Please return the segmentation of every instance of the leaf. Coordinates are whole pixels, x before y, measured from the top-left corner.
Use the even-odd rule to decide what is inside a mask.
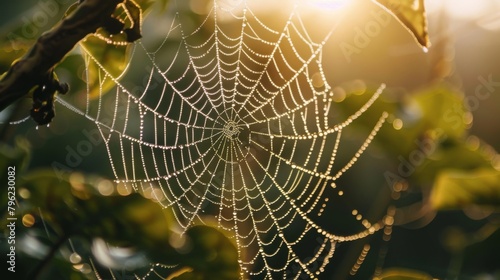
[[[417,104],[421,112],[422,130],[435,129],[439,129],[442,134],[452,138],[462,138],[465,134],[468,128],[468,122],[467,117],[469,112],[465,109],[463,95],[448,85],[444,84],[440,84],[415,93],[412,100]]]
[[[37,213],[36,209],[40,208],[45,218],[61,236],[81,236],[90,240],[99,237],[116,246],[133,246],[143,249],[153,258],[159,258],[164,262],[168,261],[175,263],[179,255],[170,245],[169,239],[172,234],[170,229],[171,223],[159,205],[135,193],[128,196],[99,196],[91,185],[103,179],[89,178],[84,179],[82,175],[74,176],[69,180],[61,180],[49,171],[39,171],[25,176],[22,186],[30,192],[30,198],[27,202],[29,209],[34,209],[33,213]]]
[[[186,241],[192,249],[184,254],[180,260],[180,269],[169,276],[168,280],[209,280],[213,279],[228,280],[239,279],[239,273],[238,254],[235,245],[219,231],[211,227],[203,225],[198,225],[191,228],[186,231]]]
[[[15,141],[15,148],[0,142],[0,170],[7,170],[7,166],[15,166],[16,170],[16,173],[19,173],[28,166],[30,159],[30,146],[29,141],[24,138],[18,137]],[[1,178],[5,183],[6,178],[2,176],[7,176],[6,172],[2,172]]]
[[[83,56],[86,63],[86,81],[88,85],[90,99],[98,98],[100,95],[105,94],[115,86],[115,80],[119,79],[126,71],[131,57],[132,42],[141,38],[142,12],[141,7],[132,0],[128,0],[123,3],[119,4],[111,17],[106,21],[104,27],[97,30],[94,35],[89,36],[80,42],[80,45],[84,51]]]
[[[80,44],[84,51],[83,53],[83,57],[86,63],[86,72],[85,79],[89,89],[88,93],[91,99],[95,99],[111,90],[116,84],[114,79],[119,79],[125,72],[131,56],[131,45],[127,44],[114,44],[107,42],[96,36],[92,35],[83,40]]]
[[[9,69],[13,62],[21,57],[30,47],[32,42],[21,37],[15,37],[14,33],[10,33],[6,38],[0,39],[0,73],[4,73],[0,77],[1,80]]]
[[[99,238],[114,246],[134,248],[135,252],[145,254],[151,262],[190,268],[191,272],[198,278],[180,278],[183,279],[238,279],[239,275],[238,253],[234,244],[221,232],[211,227],[203,225],[191,227],[182,235],[175,233],[171,230],[175,223],[172,217],[156,203],[136,193],[126,196],[101,196],[94,187],[102,178],[79,175],[73,175],[67,180],[61,180],[50,171],[39,171],[23,177],[22,187],[29,191],[30,197],[22,206],[28,212],[37,215],[39,209],[43,213],[44,221],[61,236],[65,237],[76,236],[82,237],[90,242]]]
[[[126,1],[125,2],[125,7],[127,11],[127,13],[131,18],[131,22],[130,27],[124,30],[127,36],[127,41],[129,42],[133,42],[137,40],[142,37],[141,33],[142,17],[142,11],[139,5],[133,1],[132,0],[128,0]]]
[[[408,160],[415,166],[415,171],[416,179],[425,185],[434,183],[439,174],[443,171],[452,169],[467,172],[480,168],[492,168],[492,159],[496,154],[494,151],[488,150],[486,145],[475,146],[462,139],[456,139],[446,138],[446,135],[439,136],[441,143],[432,145],[433,142],[428,141],[421,144],[418,150],[416,150],[408,156]],[[426,161],[418,162],[418,153],[423,153]]]
[[[413,36],[426,53],[431,44],[428,36],[426,12],[425,7],[424,0],[372,0],[376,3],[396,17],[399,21]]]
[[[433,278],[429,275],[425,273],[408,269],[402,268],[391,268],[384,270],[381,274],[381,275],[374,277],[374,280],[432,280]]]
[[[194,268],[192,272],[188,272],[192,277],[196,275],[202,275],[202,278],[184,278],[187,279],[215,279],[224,280],[239,279],[239,273],[238,254],[235,245],[219,231],[211,227],[203,225],[198,225],[187,230],[186,235],[193,249],[189,252],[183,255],[180,264]]]
[[[469,172],[465,171],[451,170],[441,172],[436,179],[430,198],[431,205],[436,209],[440,210],[449,209],[461,209],[467,206],[478,205],[492,205],[498,207],[500,206],[500,171],[492,168],[481,168]]]
[[[143,12],[145,14],[151,10],[156,10],[165,11],[166,7],[167,8],[169,1],[170,0],[135,0],[135,2],[138,6],[139,5]],[[159,6],[154,6],[155,4]]]
[[[388,154],[406,157],[412,152],[419,148],[417,142],[434,141],[437,136],[463,140],[469,125],[468,119],[469,113],[464,106],[463,95],[448,85],[440,84],[423,89],[406,96],[391,92],[391,89],[386,89],[377,101],[352,124],[365,129],[371,129],[374,120],[379,118],[383,111],[391,115],[387,124],[383,126],[374,141],[381,143],[381,147],[385,149]],[[336,104],[343,115],[347,116],[353,113],[371,97],[373,91],[371,89],[360,95],[353,94],[349,89],[349,83],[345,84],[347,95],[344,101]],[[394,120],[398,120],[401,125],[396,130]]]

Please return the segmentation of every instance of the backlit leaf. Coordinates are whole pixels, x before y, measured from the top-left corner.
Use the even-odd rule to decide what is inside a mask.
[[[88,85],[90,98],[98,98],[101,94],[105,94],[115,86],[113,79],[118,79],[126,70],[130,59],[130,55],[132,46],[128,44],[113,44],[112,42],[106,41],[94,35],[88,37],[83,41],[80,44],[84,51],[83,55],[86,65],[85,79]]]
[[[469,113],[464,104],[464,99],[462,94],[448,85],[444,84],[440,84],[420,91],[414,94],[413,99],[418,106],[421,113],[421,120],[422,128],[426,130],[439,130],[440,133],[452,138],[462,138],[465,134],[470,124]]]
[[[374,277],[374,280],[432,280],[433,278],[429,275],[423,272],[411,270],[410,269],[398,268],[390,268],[392,269],[387,269],[383,271],[381,275]]]
[[[137,194],[132,194],[128,196],[102,196],[98,194],[91,183],[98,180],[85,178],[81,175],[75,176],[69,180],[61,180],[49,171],[40,171],[23,177],[23,186],[31,193],[28,203],[32,209],[42,209],[45,219],[52,224],[59,233],[66,236],[77,235],[89,238],[100,237],[111,243],[119,246],[123,245],[154,249],[159,248],[157,252],[152,251],[152,255],[159,255],[164,257],[169,251],[176,252],[169,247],[170,223],[161,207],[157,204]]]
[[[96,33],[84,39],[80,44],[84,51],[83,55],[86,63],[86,81],[88,86],[90,98],[96,98],[112,89],[116,83],[113,79],[119,79],[125,72],[129,63],[131,54],[132,43],[141,37],[142,11],[140,5],[131,0],[128,0],[123,3],[119,4],[111,17],[107,20],[102,28],[98,29]]]
[[[136,193],[125,196],[112,195],[106,196],[99,194],[94,186],[102,182],[102,178],[74,174],[67,180],[61,180],[50,171],[40,171],[23,176],[23,181],[20,185],[30,193],[29,199],[23,202],[23,210],[36,216],[39,210],[43,215],[45,223],[63,237],[81,237],[91,242],[100,239],[111,245],[126,248],[133,248],[136,255],[143,254],[152,262],[188,268],[180,275],[188,272],[198,278],[187,278],[190,274],[184,275],[182,279],[238,279],[239,275],[238,253],[235,246],[223,233],[216,229],[205,225],[199,225],[191,227],[182,235],[172,231],[175,222],[168,212],[160,207],[157,203]],[[106,255],[106,259],[112,258],[103,249],[99,251],[101,255]],[[141,263],[136,265],[147,265],[147,262]],[[102,248],[108,248],[105,244]]]
[[[238,254],[235,245],[219,231],[214,228],[207,226],[202,225],[195,226],[187,230],[186,235],[193,249],[182,256],[181,264],[192,267],[194,271],[186,272],[192,277],[184,279],[213,279],[226,280],[239,279],[239,273]]]
[[[433,188],[430,200],[433,207],[440,210],[445,209],[460,209],[467,206],[476,205],[487,205],[500,206],[500,171],[492,168],[481,168],[469,172],[454,170],[444,171],[438,175]]]
[[[426,52],[430,46],[430,41],[428,36],[426,12],[424,2],[424,0],[372,0],[374,1],[396,17],[407,30],[412,34],[415,39]]]

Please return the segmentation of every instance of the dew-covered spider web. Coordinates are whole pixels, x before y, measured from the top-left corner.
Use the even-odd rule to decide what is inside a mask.
[[[347,161],[337,162],[337,154],[342,147],[344,130],[367,110],[383,91],[381,86],[367,102],[342,121],[332,117],[335,107],[333,91],[323,69],[325,44],[333,38],[337,19],[332,25],[317,31],[305,19],[301,2],[283,9],[287,15],[284,19],[259,16],[249,1],[213,1],[201,21],[193,20],[181,13],[173,12],[163,21],[144,26],[145,38],[134,45],[132,62],[127,67],[142,70],[140,77],[114,76],[103,66],[98,70],[101,83],[111,80],[117,85],[108,93],[101,92],[94,100],[88,95],[84,106],[76,105],[62,97],[57,101],[96,124],[104,141],[115,180],[120,187],[149,195],[172,212],[182,231],[195,224],[215,221],[219,227],[231,232],[238,249],[242,278],[263,279],[294,279],[317,278],[325,269],[339,244],[362,239],[390,225],[390,215],[371,221],[355,208],[349,209],[358,228],[351,232],[334,231],[331,225],[336,223],[335,216],[324,218],[322,213],[335,206],[332,200],[341,198],[349,186],[337,186],[336,181],[356,163],[386,119],[386,113],[374,120],[372,128]],[[160,41],[148,40],[148,28],[164,34]],[[152,272],[136,277],[150,279],[159,275]],[[101,65],[101,61],[88,55],[87,62]],[[172,10],[183,3],[171,3]]]

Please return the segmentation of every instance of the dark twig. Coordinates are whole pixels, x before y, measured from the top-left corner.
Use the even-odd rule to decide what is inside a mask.
[[[52,73],[55,65],[61,61],[67,53],[71,51],[77,43],[88,35],[96,32],[98,28],[104,26],[109,19],[119,3],[124,0],[83,0],[78,6],[74,12],[64,19],[52,29],[42,35],[24,57],[13,64],[7,73],[0,81],[0,111],[29,93],[35,86],[52,85],[58,90],[68,87],[59,83]],[[47,80],[48,77],[53,80]]]

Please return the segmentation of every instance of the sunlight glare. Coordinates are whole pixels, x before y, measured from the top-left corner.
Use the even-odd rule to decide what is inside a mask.
[[[304,0],[309,3],[311,3],[310,4],[321,8],[334,9],[338,9],[343,7],[347,5],[350,1],[346,0]]]
[[[480,1],[458,0],[444,0],[442,1],[427,1],[426,3],[428,12],[438,11],[443,9],[450,15],[455,18],[466,20],[472,20],[477,19],[486,14],[492,9],[495,4],[498,4],[498,0],[492,1]]]

